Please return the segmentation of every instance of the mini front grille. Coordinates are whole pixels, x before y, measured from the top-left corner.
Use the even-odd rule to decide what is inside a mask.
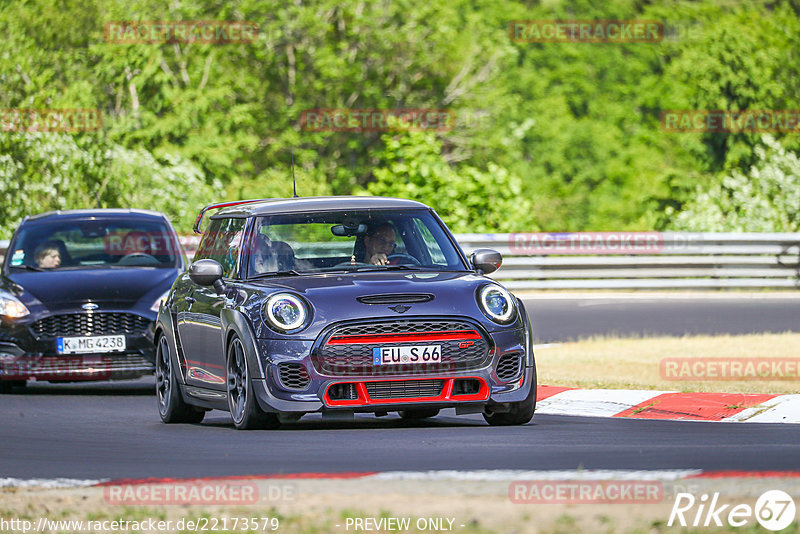
[[[35,336],[58,337],[101,335],[143,335],[151,322],[138,315],[127,313],[110,313],[89,313],[54,315],[35,322],[32,327]]]
[[[522,368],[522,356],[518,352],[513,354],[506,354],[501,357],[498,362],[496,372],[499,379],[506,381],[511,380],[519,376]]]
[[[373,334],[392,334],[401,333],[434,332],[454,330],[473,330],[475,327],[471,324],[464,321],[442,320],[399,320],[392,321],[369,323],[361,323],[354,325],[343,326],[336,329],[332,335],[341,336]]]
[[[438,379],[426,380],[404,380],[392,381],[366,382],[365,385],[368,393],[371,399],[386,399],[420,397],[436,397],[441,395],[445,381]]]
[[[310,377],[305,366],[299,363],[280,363],[278,366],[279,370],[280,380],[282,384],[286,389],[303,390],[307,388],[310,382]]]
[[[342,326],[331,331],[312,355],[312,363],[321,374],[333,376],[387,376],[405,374],[424,374],[443,373],[476,369],[487,366],[491,358],[491,348],[487,339],[482,336],[474,338],[481,333],[477,327],[465,321],[443,320],[409,320],[401,321],[366,323]],[[441,362],[392,365],[375,365],[373,351],[377,348],[410,345],[438,345],[441,349]],[[384,342],[374,339],[375,335],[421,334],[426,333],[446,334],[453,333],[455,338],[440,341],[409,338]],[[348,338],[357,339],[353,336],[365,336],[363,342],[341,343]]]

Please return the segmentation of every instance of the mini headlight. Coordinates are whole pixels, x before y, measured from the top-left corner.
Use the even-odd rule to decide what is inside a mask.
[[[294,330],[300,327],[305,323],[307,316],[307,308],[304,302],[298,297],[289,293],[279,293],[270,297],[265,306],[265,311],[268,322],[274,327],[280,330],[285,331]]]
[[[19,318],[27,316],[30,313],[26,306],[18,299],[9,293],[5,291],[0,290],[0,315],[12,318]]]
[[[514,320],[516,308],[514,298],[508,291],[501,287],[496,285],[487,285],[480,290],[478,298],[480,306],[486,315],[494,321],[503,324],[508,324]]]

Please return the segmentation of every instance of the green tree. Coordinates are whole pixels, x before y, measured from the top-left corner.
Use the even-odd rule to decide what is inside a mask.
[[[744,174],[736,168],[708,191],[698,190],[697,195],[675,218],[671,228],[675,230],[717,232],[800,232],[800,159],[797,155],[787,151],[771,136],[763,136],[764,147],[756,147],[757,162]]]
[[[220,187],[219,183],[208,185],[197,165],[176,155],[167,155],[164,162],[158,162],[148,151],[128,149],[95,137],[48,133],[22,133],[0,135],[0,197],[14,200],[5,201],[0,216],[0,236],[7,239],[24,216],[51,210],[97,207],[124,207],[150,209],[165,212],[180,230],[186,232],[191,228],[197,208],[211,198],[213,186]]]
[[[417,200],[434,207],[449,227],[456,232],[498,232],[531,231],[536,229],[530,200],[523,195],[521,180],[496,164],[489,164],[486,171],[467,165],[452,166],[442,157],[442,145],[431,132],[406,132],[397,135],[387,134],[383,136],[384,150],[379,153],[379,167],[374,170],[375,178],[366,188],[367,193],[380,196],[392,196]]]

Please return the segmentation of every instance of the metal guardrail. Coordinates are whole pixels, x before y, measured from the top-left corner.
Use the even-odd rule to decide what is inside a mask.
[[[491,276],[511,289],[679,289],[758,288],[800,288],[800,233],[641,233],[607,232],[602,233],[544,234],[461,234],[456,237],[467,255],[477,248],[493,248],[504,255],[503,267]],[[628,237],[627,247],[621,244]]]
[[[600,233],[514,234],[457,234],[456,238],[467,255],[479,248],[491,248],[503,253],[503,267],[491,276],[511,289],[695,289],[744,288],[800,288],[800,233],[696,233],[604,232]],[[188,257],[192,257],[199,242],[199,236],[189,235],[180,238]],[[9,242],[0,240],[0,262]]]

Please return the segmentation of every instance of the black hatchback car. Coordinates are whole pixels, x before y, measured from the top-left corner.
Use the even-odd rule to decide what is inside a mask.
[[[186,264],[176,233],[166,216],[161,213],[141,210],[101,209],[52,212],[25,218],[12,237],[0,272],[0,389],[6,391],[25,384],[27,380],[68,381],[123,379],[136,378],[154,371],[154,327],[159,305]]]
[[[481,413],[491,425],[525,424],[532,418],[536,399],[536,375],[529,318],[522,304],[500,284],[485,276],[501,265],[500,253],[484,249],[466,257],[440,218],[428,206],[408,200],[368,197],[322,197],[250,201],[209,206],[199,215],[196,231],[206,210],[224,207],[212,216],[189,271],[179,277],[159,312],[156,334],[157,395],[161,419],[167,423],[200,422],[208,409],[229,410],[237,429],[272,428],[311,412],[350,418],[355,412],[370,412],[379,416],[398,411],[403,418],[435,417],[441,408],[455,408],[457,414]]]

